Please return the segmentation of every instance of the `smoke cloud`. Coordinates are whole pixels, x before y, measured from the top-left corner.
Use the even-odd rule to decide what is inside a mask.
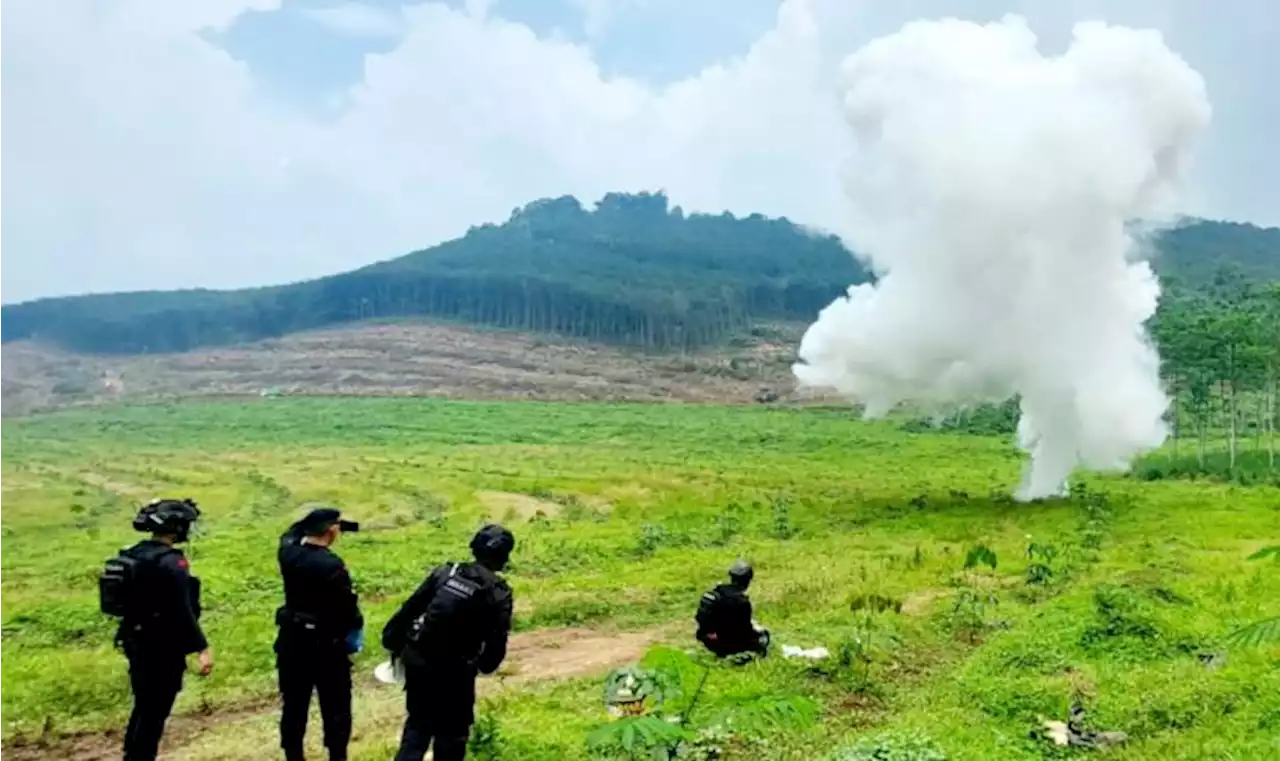
[[[1128,222],[1172,219],[1178,182],[1193,143],[1209,122],[1210,108],[1201,76],[1166,47],[1158,33],[1092,23],[1077,24],[1066,53],[1046,58],[1022,18],[984,25],[954,20],[915,22],[864,47],[843,62],[844,107],[856,144],[846,182],[850,209],[848,242],[877,274],[877,284],[857,285],[825,309],[803,338],[794,371],[802,386],[829,388],[866,405],[868,416],[881,415],[905,401],[940,412],[1019,396],[1018,442],[1032,460],[1016,496],[1030,500],[1062,493],[1073,469],[1125,470],[1138,453],[1161,445],[1167,433],[1163,418],[1169,402],[1157,377],[1159,361],[1143,327],[1155,309],[1160,289]]]

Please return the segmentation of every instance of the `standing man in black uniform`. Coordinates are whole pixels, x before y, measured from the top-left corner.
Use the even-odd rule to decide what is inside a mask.
[[[275,645],[282,710],[280,723],[281,745],[287,761],[303,761],[305,733],[312,691],[318,694],[325,744],[331,761],[345,761],[352,728],[350,655],[362,647],[363,619],[349,575],[341,559],[329,549],[343,532],[358,531],[358,523],[343,520],[338,509],[317,508],[291,527],[281,538],[278,559],[284,583],[285,603],[277,612],[276,621],[279,630]]]
[[[188,539],[191,524],[200,516],[195,503],[188,499],[156,499],[144,506],[132,522],[135,530],[152,533],[152,537],[120,552],[119,556],[108,561],[100,579],[101,602],[103,611],[122,618],[115,640],[128,658],[134,705],[124,737],[124,761],[154,761],[167,718],[182,687],[187,655],[197,652],[201,676],[207,676],[213,668],[213,656],[198,621],[200,614],[199,581],[190,574],[188,559],[175,545]]]
[[[696,638],[718,657],[722,658],[746,653],[767,654],[769,639],[768,631],[757,626],[753,620],[752,605],[746,593],[753,578],[753,567],[740,559],[729,569],[729,583],[718,585],[702,596],[695,619],[697,623]]]
[[[505,568],[515,543],[511,531],[491,523],[478,532],[469,544],[476,562],[448,564],[435,568],[385,626],[382,636],[383,647],[402,660],[405,668],[406,718],[402,739],[395,761],[422,761],[430,745],[435,761],[462,761],[465,757],[470,729],[474,721],[475,681],[478,673],[493,674],[505,658],[513,608],[512,590],[497,573]]]

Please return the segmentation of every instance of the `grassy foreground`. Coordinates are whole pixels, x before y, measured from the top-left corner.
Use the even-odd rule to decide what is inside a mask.
[[[647,660],[677,664],[687,697],[700,672],[677,652],[689,648],[695,600],[741,554],[757,564],[753,599],[776,644],[827,645],[836,663],[819,669],[778,657],[742,668],[713,670],[691,721],[710,745],[715,725],[726,731],[724,758],[821,759],[859,738],[892,746],[907,735],[924,735],[951,760],[1060,758],[1073,755],[1030,736],[1042,718],[1062,719],[1078,700],[1099,729],[1127,731],[1130,742],[1106,754],[1113,759],[1265,759],[1280,755],[1280,650],[1221,650],[1218,639],[1240,624],[1280,614],[1280,568],[1245,558],[1280,537],[1280,488],[1085,477],[1073,498],[1019,506],[1002,497],[1018,479],[1021,457],[1005,439],[900,431],[894,425],[857,422],[843,411],[669,406],[272,399],[253,403],[129,407],[61,413],[3,424],[3,716],[5,741],[121,725],[129,707],[122,658],[111,649],[112,623],[97,612],[95,578],[103,558],[136,538],[128,523],[139,501],[155,494],[193,496],[207,516],[191,554],[205,588],[205,623],[218,663],[208,681],[189,677],[176,712],[236,710],[274,695],[272,613],[282,597],[273,554],[277,537],[306,501],[335,501],[370,528],[339,545],[360,590],[373,646],[358,658],[363,675],[380,659],[375,634],[429,565],[464,554],[467,537],[486,515],[508,519],[519,541],[510,579],[517,595],[518,631],[578,625],[606,631],[661,630],[667,640]],[[475,758],[586,759],[586,735],[605,720],[598,678],[528,684],[480,705],[485,732]],[[175,759],[264,758],[276,740],[268,711],[235,732],[176,749]],[[354,760],[389,757],[399,718],[395,694],[358,698]],[[963,567],[977,545],[990,548],[997,563]]]

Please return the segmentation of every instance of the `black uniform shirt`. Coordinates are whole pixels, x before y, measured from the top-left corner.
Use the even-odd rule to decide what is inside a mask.
[[[752,632],[752,608],[749,598],[744,590],[732,584],[721,584],[708,592],[704,597],[698,616],[699,634],[715,633],[721,638],[739,636]]]
[[[204,651],[209,646],[199,624],[200,604],[198,580],[191,576],[187,559],[181,550],[157,540],[144,540],[124,552],[142,562],[139,568],[136,610],[125,617],[121,624],[120,639],[133,641],[142,646],[137,652],[144,654],[150,651],[158,655],[167,654],[184,655]]]
[[[341,559],[328,548],[296,540],[290,541],[287,535],[278,552],[278,560],[284,583],[285,607],[287,611],[313,619],[324,634],[335,639],[345,638],[348,633],[363,627],[363,619],[349,574]]]

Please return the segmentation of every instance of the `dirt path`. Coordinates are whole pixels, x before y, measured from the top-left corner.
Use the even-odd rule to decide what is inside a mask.
[[[661,640],[667,632],[660,628],[630,632],[611,633],[577,628],[540,630],[512,635],[507,659],[496,678],[482,678],[478,686],[482,697],[535,682],[590,676],[638,659],[649,645]],[[277,706],[275,698],[250,702],[216,712],[187,714],[172,717],[167,726],[160,759],[250,759],[273,758],[277,740],[274,734]],[[47,760],[106,761],[119,758],[121,739],[119,729],[57,738],[42,742],[7,745],[3,750],[4,761],[43,761]],[[356,730],[352,739],[358,742],[363,731],[387,722],[388,714],[401,710],[400,690],[376,683],[370,673],[355,674]],[[223,734],[249,743],[224,743]],[[268,742],[270,751],[264,753],[262,742]],[[319,725],[309,734],[319,736]]]

